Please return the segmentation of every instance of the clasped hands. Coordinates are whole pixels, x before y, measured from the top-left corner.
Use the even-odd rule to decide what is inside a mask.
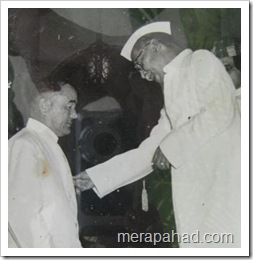
[[[84,172],[81,172],[77,175],[73,177],[74,184],[76,191],[77,194],[79,194],[84,191],[91,189],[95,186],[94,185],[92,181],[88,175],[86,171],[82,171]],[[166,170],[170,169],[171,165],[166,158],[159,147],[156,150],[152,160],[152,164],[154,169],[158,168],[158,169],[162,170]]]

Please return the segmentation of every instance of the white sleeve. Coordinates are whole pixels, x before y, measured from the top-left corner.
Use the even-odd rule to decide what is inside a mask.
[[[161,111],[161,116],[158,123],[152,130],[150,137],[144,140],[138,148],[134,149],[122,154],[118,155],[107,161],[103,163],[91,168],[86,170],[86,171],[93,182],[95,186],[94,190],[100,198],[108,194],[121,187],[131,183],[140,179],[144,177],[153,171],[151,163],[155,151],[163,137],[170,131],[170,125],[166,116],[163,109]]]
[[[39,174],[41,167],[35,151],[33,145],[26,141],[20,139],[9,145],[9,194],[8,213],[9,221],[12,231],[21,247],[55,247],[45,218],[43,212],[43,194],[39,178]]]
[[[193,153],[195,153],[215,136],[222,133],[227,130],[236,115],[235,90],[231,79],[227,73],[224,67],[219,60],[208,51],[201,50],[196,52],[193,56],[191,62],[192,73],[195,79],[194,85],[197,95],[200,108],[200,111],[184,124],[170,132],[161,142],[160,147],[162,151],[168,160],[175,168],[179,167],[187,161]]]

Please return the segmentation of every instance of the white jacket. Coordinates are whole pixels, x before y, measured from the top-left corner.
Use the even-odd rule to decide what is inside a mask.
[[[77,206],[72,177],[68,163],[64,154],[57,142],[58,138],[49,128],[37,121],[30,118],[25,128],[19,132],[9,140],[9,201],[8,205],[9,209],[8,215],[9,225],[9,247],[42,248],[48,247],[51,248],[72,248],[81,247],[79,239],[77,217]]]

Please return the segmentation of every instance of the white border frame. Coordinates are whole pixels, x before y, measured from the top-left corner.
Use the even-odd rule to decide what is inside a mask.
[[[2,1],[1,4],[1,98],[1,214],[1,255],[4,256],[248,256],[249,254],[249,7],[250,3],[247,1],[58,1]],[[210,248],[199,249],[165,248],[139,248],[135,249],[113,248],[95,248],[73,249],[66,248],[62,249],[28,249],[24,248],[12,249],[8,248],[8,184],[8,155],[7,151],[8,147],[8,113],[6,113],[8,106],[8,94],[7,89],[8,65],[8,8],[92,8],[129,8],[140,8],[144,6],[148,8],[241,8],[241,50],[242,96],[241,108],[242,128],[241,140],[242,144],[241,167],[242,199],[241,203],[242,213],[242,242],[241,240],[242,247],[238,249],[222,249]]]

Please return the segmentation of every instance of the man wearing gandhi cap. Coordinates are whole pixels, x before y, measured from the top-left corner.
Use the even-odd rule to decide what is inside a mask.
[[[189,49],[181,50],[171,36],[170,22],[156,22],[144,26],[135,32],[126,43],[122,50],[121,55],[133,62],[143,78],[157,81],[161,85],[164,96],[164,104],[158,124],[153,128],[150,137],[143,141],[138,148],[117,156],[106,162],[89,169],[77,177],[76,184],[81,190],[93,188],[100,198],[116,189],[140,179],[152,172],[154,168],[165,169],[171,168],[172,179],[173,201],[177,230],[178,234],[189,234],[188,240],[179,240],[179,247],[240,247],[240,202],[241,198],[240,177],[240,117],[235,98],[235,88],[223,65],[213,54],[206,50],[198,50],[194,52]],[[227,240],[212,239],[214,235],[218,236],[225,233],[229,235]],[[191,235],[197,232],[200,236],[199,241]]]

